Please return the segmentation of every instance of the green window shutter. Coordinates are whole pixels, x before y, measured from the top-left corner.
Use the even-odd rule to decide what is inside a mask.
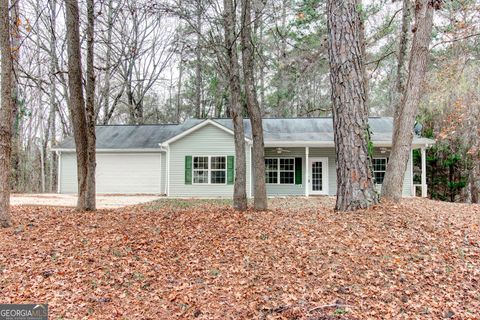
[[[185,156],[185,184],[192,184],[192,156]]]
[[[234,168],[235,170],[234,163],[234,156],[228,156],[227,159],[227,184],[234,184]]]
[[[298,184],[302,184],[302,158],[295,158],[295,184],[300,185]]]

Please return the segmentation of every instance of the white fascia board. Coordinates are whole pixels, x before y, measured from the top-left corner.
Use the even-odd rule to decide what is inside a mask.
[[[265,147],[324,147],[335,147],[334,141],[265,141]],[[372,141],[374,147],[392,147],[391,141]],[[433,143],[430,141],[420,142],[416,142],[412,143],[412,147],[428,147]]]
[[[314,147],[333,147],[335,142],[331,141],[308,141],[310,142],[304,141],[265,141],[265,147],[307,147],[305,146]]]
[[[126,148],[122,149],[96,149],[97,154],[98,153],[159,153],[163,151],[159,148]],[[60,148],[53,148],[52,151],[61,152],[76,152],[76,149]]]
[[[197,130],[206,126],[207,125],[212,125],[232,135],[234,135],[234,131],[210,119],[205,119],[207,120],[203,121],[198,124],[179,134],[162,143],[163,146],[167,146],[172,143],[188,135]],[[245,141],[249,142],[252,140],[246,137],[245,136]]]

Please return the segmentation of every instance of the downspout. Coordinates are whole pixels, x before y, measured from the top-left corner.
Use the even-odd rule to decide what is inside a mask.
[[[62,156],[61,151],[56,151],[57,157],[58,157],[57,166],[58,164],[57,173],[57,193],[60,194],[61,192],[61,162]]]
[[[169,196],[170,172],[170,157],[169,146],[168,144],[164,144],[160,143],[158,144],[160,147],[160,152],[166,152],[165,160],[166,162],[166,171],[165,180],[166,178],[165,185],[165,192],[166,196]]]

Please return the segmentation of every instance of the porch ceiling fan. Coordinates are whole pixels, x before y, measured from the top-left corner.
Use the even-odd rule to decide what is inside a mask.
[[[284,153],[288,153],[292,152],[290,150],[279,147],[277,147],[276,150],[277,154],[280,154],[286,152]]]

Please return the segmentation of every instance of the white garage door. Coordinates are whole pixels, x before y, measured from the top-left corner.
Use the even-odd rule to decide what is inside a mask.
[[[97,153],[96,186],[97,193],[114,193],[119,194],[148,193],[161,194],[161,172],[160,153],[121,153]],[[73,193],[77,192],[76,156],[74,153],[62,153],[60,178],[61,182],[60,193]]]

